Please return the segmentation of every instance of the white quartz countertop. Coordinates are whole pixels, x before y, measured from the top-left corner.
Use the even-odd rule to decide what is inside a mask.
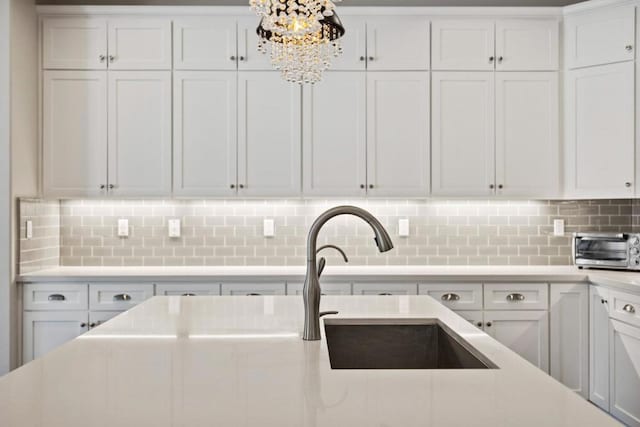
[[[321,309],[341,312],[332,318],[438,318],[496,365],[500,369],[455,370],[331,370],[326,341],[302,342],[303,301],[301,297],[264,297],[246,298],[224,297],[156,297],[0,379],[0,425],[4,427],[181,426],[305,427],[412,426],[598,426],[619,425],[612,418],[428,296],[358,297],[323,297]]]
[[[573,266],[328,266],[323,274],[322,281],[357,280],[389,280],[429,282],[463,281],[494,282],[520,281],[559,282],[591,282],[597,284],[616,287],[631,291],[640,292],[640,272],[631,272],[579,269]],[[304,266],[273,266],[267,267],[249,266],[237,267],[57,267],[19,276],[19,281],[24,283],[43,282],[108,282],[137,281],[160,282],[166,281],[179,282],[233,281],[238,280],[247,282],[281,280],[299,283],[303,282],[306,270]]]

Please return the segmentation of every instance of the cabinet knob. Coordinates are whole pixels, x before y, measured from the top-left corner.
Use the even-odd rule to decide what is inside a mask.
[[[374,185],[373,184],[369,184],[369,189],[374,189]]]
[[[490,184],[489,187],[489,188],[493,190],[495,187],[495,185],[494,184]]]
[[[111,55],[109,55],[109,62],[112,63],[115,61],[115,56]]]
[[[634,314],[636,311],[634,306],[630,304],[627,304],[623,307],[623,311],[630,314]]]
[[[601,304],[606,304],[609,302],[605,299],[601,299]]]
[[[482,322],[478,321],[476,324],[476,325],[478,328],[482,327]]]
[[[498,63],[502,63],[504,59],[501,55],[499,58],[498,56]]]
[[[231,184],[230,187],[231,189],[235,189],[236,188],[235,184]]]
[[[111,190],[115,189],[117,187],[113,184],[109,184],[108,188]]]
[[[97,323],[93,322],[88,325],[90,326],[88,327],[93,328],[97,326]]]
[[[102,190],[103,190],[107,187],[106,186],[105,184],[101,184],[99,188]]]
[[[492,322],[487,322],[486,325],[487,327],[491,327],[492,326]]]
[[[245,187],[245,185],[244,184],[240,184],[239,187],[240,189],[244,189]]]
[[[505,187],[501,184],[499,184],[498,187],[498,189],[502,189]]]
[[[231,56],[230,59],[232,61],[236,61],[237,57],[236,59],[236,56]]]
[[[369,56],[368,59],[370,61],[374,61],[375,59],[375,57],[371,56]]]
[[[364,56],[360,56],[360,61],[364,61],[362,62],[366,61],[366,57]]]
[[[245,61],[246,58],[244,56],[240,56],[239,59],[239,61]]]
[[[625,50],[629,52],[631,52],[633,50],[633,46],[631,45],[627,45],[626,47],[625,45]]]
[[[102,63],[106,60],[106,56],[104,55],[100,55],[99,57],[99,61]]]
[[[626,188],[630,188],[632,185],[632,183],[630,182],[626,182],[625,185]]]
[[[82,328],[86,328],[87,327],[87,323],[83,323],[85,322],[81,323],[80,327]]]
[[[494,62],[495,58],[494,56],[490,56],[489,58],[489,62],[492,63]]]
[[[448,293],[441,296],[441,298],[442,301],[456,301],[460,300],[460,296],[458,294],[452,293]]]
[[[361,184],[360,187],[361,189],[365,189],[367,187],[363,184]]]

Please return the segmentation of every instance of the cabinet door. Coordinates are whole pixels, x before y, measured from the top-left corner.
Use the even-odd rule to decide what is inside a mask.
[[[484,317],[482,311],[469,311],[465,310],[461,311],[456,310],[455,313],[467,320],[471,323],[478,328],[482,330],[484,325]]]
[[[236,195],[237,167],[237,85],[236,72],[218,72],[185,71],[174,72],[173,157],[173,190],[175,195],[196,197],[219,196],[232,196]]]
[[[634,64],[630,62],[570,71],[568,75],[566,104],[566,169],[567,175],[566,179],[568,196],[580,197],[623,198],[632,197],[634,193],[634,158],[635,154],[634,133]]]
[[[349,16],[340,16],[341,21],[347,30],[344,36],[340,40],[342,47],[343,53],[336,58],[331,58],[331,63],[330,70],[339,70],[360,71],[366,69],[367,61],[367,45],[366,18],[362,17],[347,15]]]
[[[170,70],[172,66],[171,20],[163,18],[121,18],[110,20],[108,26],[109,68],[115,70]]]
[[[235,70],[237,61],[236,44],[236,18],[229,16],[203,17],[181,18],[175,19],[173,23],[174,32],[173,43],[173,62],[175,70]]]
[[[351,283],[323,283],[321,280],[320,286],[322,295],[352,295]],[[295,295],[299,296],[303,295],[304,283],[287,283],[287,295]]]
[[[426,197],[429,192],[430,169],[429,92],[429,72],[370,72],[367,76],[367,178],[368,194],[374,196],[393,196]]]
[[[216,296],[220,295],[220,284],[204,284],[182,283],[178,283],[174,284],[156,284],[156,295],[167,296],[200,296],[211,295]]]
[[[366,181],[366,77],[364,73],[337,72],[327,72],[320,83],[305,86],[304,91],[304,194],[310,196],[364,196]]]
[[[629,426],[640,426],[640,329],[611,319],[610,330],[610,413]]]
[[[401,295],[417,295],[417,284],[409,283],[355,283],[353,286],[353,295],[376,295],[380,296]]]
[[[106,20],[97,18],[45,18],[42,25],[42,51],[43,69],[94,69],[98,70],[107,68],[107,29]]]
[[[171,194],[171,72],[151,71],[147,72],[109,72],[109,178],[110,194],[117,196],[167,196]]]
[[[555,20],[517,19],[513,20],[499,20],[496,24],[496,69],[502,71],[528,71],[557,70],[559,66],[559,22]]]
[[[559,166],[560,147],[559,140],[559,99],[558,72],[535,72],[523,73],[513,72],[511,73],[496,73],[496,170],[497,194],[507,196],[557,197],[560,189]]]
[[[548,311],[484,311],[485,332],[542,370],[548,373],[549,346]]]
[[[494,100],[494,72],[434,72],[432,76],[432,194],[446,196],[488,196],[494,194],[495,181]]]
[[[234,284],[222,284],[221,291],[222,295],[239,296],[278,296],[286,294],[286,287],[284,283],[271,283],[259,284],[253,283],[249,284],[239,283]]]
[[[268,197],[299,196],[301,192],[301,90],[300,85],[287,83],[277,72],[240,72],[238,76],[239,82],[239,109],[238,183],[240,196],[264,196]]]
[[[568,68],[572,69],[581,67],[605,64],[624,61],[632,61],[635,56],[634,50],[635,24],[635,6],[624,6],[613,8],[604,8],[589,12],[566,17],[564,25],[565,31],[565,56]]]
[[[43,153],[44,195],[50,197],[83,197],[104,195],[107,182],[107,80],[105,71],[45,71],[43,75]]]
[[[367,21],[367,53],[368,59],[367,68],[374,71],[407,70],[417,71],[429,69],[430,39],[430,32],[429,19],[421,16],[386,16],[382,17],[370,17]]]
[[[589,375],[588,353],[589,331],[589,284],[550,284],[550,372],[553,377],[583,397],[588,399],[589,389],[588,381]]]
[[[117,316],[123,313],[122,311],[102,311],[98,312],[89,312],[89,328],[92,329],[97,327]]]
[[[494,29],[494,22],[490,20],[466,19],[459,19],[453,20],[444,19],[432,21],[432,70],[493,70],[495,66]]]
[[[258,36],[256,32],[260,19],[254,16],[238,18],[238,69],[243,70],[273,70],[270,58],[270,50],[265,54],[258,51]]]
[[[609,412],[609,327],[608,296],[608,290],[600,287],[590,286],[589,347],[589,400],[604,410]]]
[[[87,312],[83,311],[75,312],[30,312],[26,311],[23,317],[23,329],[24,333],[23,340],[23,363],[29,362],[44,355],[50,351],[75,338],[88,330],[88,317]]]

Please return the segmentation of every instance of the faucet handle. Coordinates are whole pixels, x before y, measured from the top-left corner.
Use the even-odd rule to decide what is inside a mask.
[[[318,278],[320,277],[326,265],[326,260],[323,256],[319,261],[318,270],[317,274]]]

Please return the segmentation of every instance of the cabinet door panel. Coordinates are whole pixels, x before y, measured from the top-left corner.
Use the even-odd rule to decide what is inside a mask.
[[[115,70],[170,70],[172,65],[171,20],[162,18],[120,18],[109,21],[108,29],[109,61],[109,68]]]
[[[340,18],[344,26],[347,30],[345,34],[340,40],[342,45],[343,53],[336,58],[332,58],[330,70],[351,70],[358,71],[366,69],[367,62],[366,58],[367,52],[367,45],[366,18],[355,16],[341,16]]]
[[[320,83],[305,86],[304,99],[304,193],[311,196],[364,196],[366,191],[363,187],[366,183],[366,78],[364,73],[328,72]]]
[[[623,61],[632,61],[635,56],[634,50],[635,18],[635,6],[625,6],[613,8],[603,9],[568,17],[565,20],[565,56],[568,68],[572,69],[581,67],[605,64]],[[631,45],[631,49],[626,48]]]
[[[374,71],[407,70],[416,71],[429,69],[430,37],[430,28],[428,18],[419,16],[387,16],[383,17],[370,17],[367,21],[367,51],[368,59],[367,68]]]
[[[322,295],[352,295],[351,283],[327,283],[321,282],[320,286]],[[287,283],[287,295],[292,295],[303,296],[304,283]]]
[[[88,310],[88,286],[85,284],[45,283],[23,284],[23,309],[30,311],[57,311]]]
[[[368,126],[367,139],[367,170],[368,194],[374,196],[405,196],[426,197],[429,192],[430,164],[429,135],[429,77],[427,72],[417,72],[373,73],[367,74],[367,122]]]
[[[45,196],[71,197],[95,196],[104,195],[107,182],[107,87],[106,71],[45,71],[43,77],[43,146],[44,192]]]
[[[106,20],[94,18],[47,18],[43,20],[42,39],[43,69],[94,69],[98,70],[107,68],[107,29]]]
[[[221,291],[222,295],[241,296],[280,296],[286,294],[286,287],[284,283],[273,283],[259,284],[253,283],[249,284],[239,283],[234,284],[222,284]]]
[[[145,301],[154,296],[154,288],[153,284],[125,284],[91,284],[89,287],[89,302],[90,310],[95,311],[122,311],[127,310]]]
[[[514,73],[496,73],[496,179],[498,186],[498,194],[508,196],[557,197],[559,192],[559,157],[560,153],[559,134],[559,99],[558,76],[556,72],[542,73]]]
[[[465,311],[467,310],[460,311],[456,310],[455,313],[467,320],[479,329],[483,330],[484,323],[484,319],[483,312],[479,310],[477,311]]]
[[[258,51],[258,36],[256,32],[260,20],[257,16],[238,18],[238,69],[243,70],[273,70],[270,59],[270,51],[265,54]]]
[[[235,72],[174,72],[174,95],[173,190],[176,195],[189,196],[232,196],[236,195],[237,167],[237,81]]]
[[[166,284],[156,284],[156,295],[167,296],[207,296],[209,295],[216,296],[220,295],[220,284],[200,284],[186,283]]]
[[[238,77],[239,81],[239,117],[238,180],[240,196],[264,196],[268,197],[291,196],[299,196],[301,192],[301,91],[300,86],[285,82],[277,72],[240,72]]]
[[[433,42],[432,65],[432,70],[493,70],[495,66],[494,39],[494,22],[490,20],[452,20],[433,20],[432,25]]]
[[[629,426],[640,426],[640,328],[630,326],[612,319],[610,329],[610,413]]]
[[[568,73],[566,104],[566,150],[567,192],[569,196],[609,198],[616,197],[632,197],[634,193],[634,158],[635,154],[634,131],[634,63],[623,63],[572,71]]]
[[[89,312],[89,328],[92,329],[97,327],[123,313],[122,311],[102,311],[98,312]]]
[[[589,390],[588,380],[589,376],[588,352],[589,332],[589,284],[550,284],[550,372],[552,376],[583,397],[588,398]]]
[[[433,72],[432,77],[432,194],[451,196],[486,196],[495,194],[491,187],[495,183],[494,99],[494,73],[486,72]]]
[[[608,291],[609,290],[591,285],[590,290],[589,340],[589,400],[604,410],[609,412],[609,330]]]
[[[44,355],[50,351],[75,338],[88,330],[88,316],[86,311],[80,311],[78,312],[24,312],[23,321],[24,334],[23,341],[23,363],[29,362]]]
[[[516,19],[518,20],[499,20],[496,24],[496,69],[502,71],[526,71],[557,70],[559,66],[559,21],[555,20]]]
[[[498,311],[494,312],[484,311],[485,331],[494,338],[542,370],[548,373],[549,342],[548,311]]]
[[[109,72],[109,184],[114,186],[110,193],[116,196],[167,196],[171,194],[171,72],[151,71],[149,72]]]
[[[417,295],[417,284],[409,283],[355,283],[353,286],[353,295],[375,295],[379,296],[398,295]]]
[[[222,17],[190,18],[180,18],[173,21],[174,34],[173,41],[174,51],[174,69],[179,70],[236,70],[236,21],[235,17]]]

